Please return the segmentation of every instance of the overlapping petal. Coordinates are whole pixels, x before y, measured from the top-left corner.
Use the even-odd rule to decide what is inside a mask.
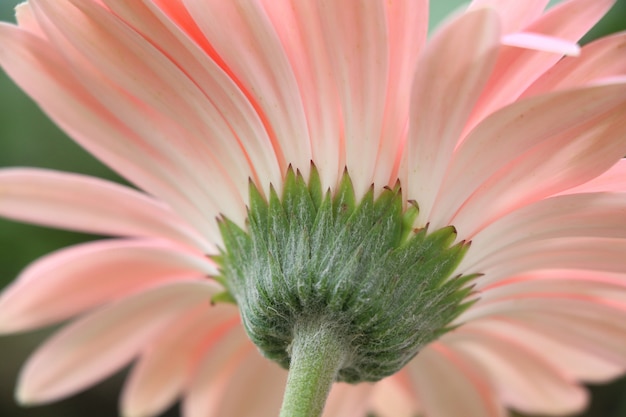
[[[31,0],[18,8],[18,26],[0,24],[0,65],[73,139],[147,193],[81,176],[41,170],[11,169],[0,171],[0,215],[22,221],[124,238],[85,244],[48,255],[27,268],[0,298],[0,325],[5,332],[25,330],[84,314],[36,351],[22,373],[17,397],[30,404],[52,401],[86,388],[137,358],[122,396],[121,409],[126,417],[152,417],[180,399],[185,417],[277,415],[287,373],[260,356],[246,337],[234,305],[210,303],[224,289],[209,277],[221,274],[212,259],[223,247],[216,217],[225,216],[245,229],[250,181],[267,197],[272,187],[280,192],[288,166],[308,177],[312,165],[318,169],[323,189],[334,191],[346,169],[360,198],[374,184],[375,193],[399,182],[407,199],[421,208],[414,227],[432,230],[452,225],[471,246],[456,272],[476,275],[470,297],[473,304],[451,323],[457,327],[426,347],[403,371],[375,385],[335,385],[324,416],[379,414],[409,417],[418,410],[429,417],[504,417],[508,406],[527,413],[565,414],[581,410],[588,398],[578,382],[605,382],[626,371],[625,199],[626,151],[626,36],[621,33],[578,48],[577,41],[612,5],[614,0],[568,0],[546,11],[548,1],[475,0],[425,42],[428,1],[233,0]]]

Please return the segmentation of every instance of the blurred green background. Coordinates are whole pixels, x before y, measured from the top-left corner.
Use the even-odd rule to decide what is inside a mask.
[[[27,97],[0,71],[0,167],[19,166],[30,166],[61,169],[67,171],[78,172],[116,180],[120,178],[78,147],[44,116],[34,103]],[[117,416],[117,398],[123,382],[123,373],[73,398],[50,405],[30,408],[21,408],[15,405],[13,390],[20,366],[29,354],[52,330],[45,330],[28,334],[0,337],[0,417],[110,417]],[[14,223],[0,219],[0,288],[6,285],[31,261],[42,255],[59,248],[95,238],[90,236]],[[579,417],[626,417],[626,378],[605,386],[590,387],[593,395],[589,410]],[[626,29],[626,0],[619,0],[611,12],[582,42],[588,41],[604,34]],[[464,2],[457,0],[432,0],[431,5],[431,19],[436,22]],[[13,21],[13,8],[20,0],[0,0],[0,21]],[[178,410],[175,406],[166,417],[178,416]]]

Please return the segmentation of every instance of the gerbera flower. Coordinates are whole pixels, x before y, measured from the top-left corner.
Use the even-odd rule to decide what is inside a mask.
[[[18,25],[0,24],[0,65],[76,141],[143,191],[75,174],[20,168],[0,172],[0,215],[20,221],[109,235],[115,238],[63,249],[34,262],[0,298],[0,329],[5,333],[23,331],[77,317],[33,354],[21,374],[16,397],[25,404],[45,403],[76,393],[135,361],[121,400],[123,416],[153,417],[181,397],[184,417],[277,415],[288,378],[281,416],[319,416],[330,386],[334,383],[324,415],[361,416],[373,411],[382,416],[493,417],[506,415],[506,409],[554,415],[581,411],[587,399],[580,382],[604,382],[626,370],[626,221],[626,162],[626,34],[615,35],[579,48],[576,43],[614,3],[607,0],[569,0],[545,12],[548,1],[477,0],[449,19],[427,40],[427,0],[382,1],[196,0],[31,0],[17,8]]]

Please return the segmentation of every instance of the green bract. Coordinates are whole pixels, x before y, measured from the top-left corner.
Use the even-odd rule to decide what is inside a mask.
[[[455,244],[456,232],[452,226],[435,231],[413,230],[412,225],[417,213],[416,205],[410,203],[405,211],[400,187],[384,189],[376,199],[372,188],[358,203],[349,176],[346,172],[334,194],[322,191],[317,171],[313,168],[308,185],[299,173],[288,171],[281,197],[272,189],[267,202],[254,185],[250,185],[250,203],[247,231],[225,218],[220,223],[225,249],[217,261],[221,264],[222,281],[240,308],[243,323],[250,338],[267,357],[288,368],[294,330],[306,323],[317,323],[333,332],[346,348],[344,363],[339,370],[337,379],[349,382],[375,381],[398,371],[424,346],[448,330],[449,323],[469,304],[464,301],[470,291],[468,283],[474,276],[450,277],[470,245],[463,242]]]

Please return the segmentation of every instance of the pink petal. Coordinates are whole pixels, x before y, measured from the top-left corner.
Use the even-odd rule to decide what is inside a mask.
[[[406,368],[424,411],[424,414],[430,417],[448,417],[453,416],[476,417],[503,417],[507,414],[495,396],[493,387],[484,370],[471,361],[467,359],[440,343],[430,345],[421,351],[418,355]]]
[[[482,220],[475,218],[475,211],[469,211],[463,220],[461,236],[465,237],[486,222],[520,204],[527,204],[552,192],[557,192],[590,179],[607,169],[620,157],[621,141],[606,145],[616,145],[620,149],[609,148],[605,155],[602,148],[587,162],[568,168],[568,159],[578,155],[583,158],[582,149],[594,150],[594,140],[604,139],[599,133],[606,128],[608,133],[618,135],[624,127],[619,115],[626,103],[626,83],[547,94],[523,100],[496,112],[474,129],[454,154],[434,207],[430,221],[432,226],[440,227],[453,221],[455,214],[477,190],[492,196],[494,192],[486,186],[500,184],[500,189],[520,175],[516,167],[522,157],[522,166],[536,167],[554,176],[554,180],[548,181],[546,189],[541,187],[544,179],[526,175],[527,181],[518,186],[517,191],[524,193],[520,196],[510,195],[504,206],[482,207],[491,211],[480,215]],[[545,149],[559,148],[559,144],[564,147],[563,155],[556,154],[556,163],[545,157]],[[558,171],[566,171],[561,179]],[[573,141],[572,149],[565,146]],[[582,144],[577,143],[575,139],[582,139]],[[473,218],[475,223],[466,223]],[[536,192],[534,187],[538,187],[540,191]]]
[[[345,146],[345,162],[350,172],[357,196],[363,195],[372,184],[382,127],[389,67],[389,49],[385,1],[360,2],[348,1],[341,2],[322,0],[318,4],[322,28],[334,80],[337,86],[341,105],[342,125],[341,138]]]
[[[17,396],[20,402],[29,404],[49,402],[75,393],[110,375],[126,364],[134,357],[170,322],[185,312],[204,303],[208,309],[210,297],[220,289],[212,283],[194,281],[166,285],[123,300],[95,312],[64,328],[38,349],[28,361],[21,373],[18,387]]]
[[[569,357],[561,355],[561,350],[553,355],[554,361],[564,361],[563,366],[573,373],[579,373],[578,378],[591,382],[605,382],[622,374],[626,366],[626,351],[624,347],[624,327],[614,324],[618,320],[624,321],[624,314],[615,314],[615,310],[606,309],[593,318],[587,317],[588,311],[581,314],[566,314],[554,312],[542,312],[519,314],[515,320],[532,330],[570,349],[575,349],[578,353],[574,360],[564,362]],[[588,306],[578,305],[583,308]],[[536,345],[537,349],[542,346]]]
[[[477,11],[464,14],[438,31],[436,35],[426,46],[421,57],[412,92],[410,128],[406,154],[407,178],[409,199],[417,200],[420,210],[420,224],[424,224],[429,215],[448,162],[472,108],[488,77],[495,60],[500,35],[496,16],[491,9],[482,9]]]
[[[575,339],[566,337],[563,329],[559,330],[550,325],[542,326],[535,326],[531,321],[518,318],[514,319],[496,319],[475,321],[467,325],[474,329],[485,329],[530,351],[535,355],[539,356],[550,363],[549,368],[558,368],[560,374],[567,375],[571,378],[594,383],[605,383],[621,374],[626,364],[613,358],[609,358],[589,348],[594,342],[579,343],[572,341]]]
[[[548,291],[530,293],[514,292],[515,287],[511,288],[510,294],[504,294],[499,297],[494,297],[487,299],[479,299],[471,308],[467,310],[455,320],[455,324],[471,322],[480,319],[496,317],[525,317],[530,314],[537,314],[545,316],[564,315],[572,318],[571,325],[575,327],[576,319],[592,320],[603,323],[607,328],[614,328],[615,336],[621,338],[622,345],[624,338],[624,326],[626,311],[626,304],[618,300],[589,295],[564,292]],[[619,296],[623,295],[623,287],[612,291]],[[607,335],[607,344],[613,341]],[[600,276],[606,273],[601,271]],[[622,351],[626,352],[622,346]]]
[[[548,0],[532,0],[520,1],[498,0],[473,0],[468,7],[468,10],[474,10],[482,8],[491,8],[497,11],[502,23],[503,33],[511,33],[521,30],[531,22],[540,17],[549,2]]]
[[[42,30],[33,14],[29,3],[25,2],[18,4],[15,8],[15,14],[16,20],[20,29],[24,29],[42,38],[45,38],[45,34]]]
[[[485,273],[480,279],[481,285],[496,282],[509,276],[534,270],[547,269],[581,269],[589,271],[598,271],[626,273],[626,266],[623,261],[623,255],[626,248],[626,239],[597,238],[585,237],[568,237],[564,238],[546,240],[539,243],[531,242],[504,249],[495,253],[490,257],[474,265],[472,270]]]
[[[626,194],[588,193],[586,194],[573,194],[542,200],[534,204],[524,207],[513,212],[487,227],[472,238],[472,248],[463,261],[464,267],[468,267],[514,245],[538,245],[544,240],[558,238],[591,236],[592,237],[626,238],[626,224],[622,221],[626,204]]]
[[[457,332],[446,339],[446,343],[482,364],[490,375],[492,380],[497,382],[498,390],[504,402],[517,410],[531,414],[568,414],[580,411],[587,404],[587,392],[577,384],[571,376],[562,373],[540,354],[511,339],[485,329],[467,326]]]
[[[251,173],[248,163],[232,136],[232,131],[222,118],[218,109],[202,94],[194,83],[170,60],[138,34],[102,7],[90,1],[74,0],[75,7],[67,3],[39,1],[32,2],[36,16],[57,48],[71,64],[77,79],[102,103],[141,137],[151,153],[158,155],[173,167],[169,173],[179,185],[185,184],[183,190],[191,201],[208,212],[211,220],[220,213],[227,213],[242,225],[245,218],[245,198]],[[219,138],[223,146],[211,146],[205,138]],[[206,178],[212,178],[212,193],[207,193]],[[228,168],[236,165],[237,171]]]
[[[237,308],[227,304],[219,304],[208,310],[205,305],[200,307],[170,324],[163,332],[145,351],[138,362],[133,368],[123,392],[121,403],[121,408],[124,416],[131,417],[140,417],[157,415],[163,412],[184,392],[194,368],[197,364],[197,355],[208,337],[214,337],[233,325],[238,326],[239,321]]]
[[[369,383],[362,383],[354,385],[343,383],[335,383],[332,388],[324,408],[323,417],[361,417],[368,414],[371,396],[374,390],[374,385]]]
[[[557,54],[560,56],[579,56],[580,52],[580,48],[577,43],[558,38],[535,33],[523,32],[519,32],[506,35],[502,38],[502,44],[504,45]]]
[[[0,296],[0,330],[4,333],[28,330],[60,321],[102,304],[165,282],[179,281],[184,278],[204,279],[207,275],[218,275],[217,267],[205,257],[163,241],[141,240],[112,240],[84,244],[61,250],[41,258],[26,269]]]
[[[376,383],[370,400],[372,411],[376,416],[383,417],[413,417],[417,415],[421,415],[416,397],[412,391],[406,370],[402,370],[392,376]]]
[[[232,129],[235,136],[232,140],[226,139],[227,135],[217,138],[203,137],[203,140],[210,142],[212,148],[230,148],[237,142],[249,159],[255,181],[267,191],[270,183],[278,186],[281,182],[281,174],[272,144],[260,119],[246,97],[235,83],[207,54],[200,45],[194,43],[177,23],[174,16],[169,16],[152,2],[141,0],[105,0],[106,5],[119,17],[135,30],[139,32],[185,72],[189,77],[212,103],[219,103],[220,114]],[[227,152],[234,152],[233,148]]]
[[[16,220],[54,227],[106,235],[166,238],[196,247],[203,251],[211,253],[215,252],[213,246],[181,220],[168,207],[144,194],[127,187],[110,182],[86,176],[40,169],[13,168],[0,170],[0,215]]]
[[[624,341],[626,308],[619,309],[588,297],[571,297],[555,294],[551,297],[531,297],[519,298],[512,302],[510,297],[497,302],[484,303],[467,311],[459,319],[476,323],[480,325],[487,320],[504,320],[508,323],[519,323],[559,344],[577,352],[575,356],[587,358],[584,362],[573,365],[563,362],[567,357],[554,356],[551,361],[560,363],[568,372],[575,373],[579,370],[584,380],[592,381],[596,379],[602,381],[622,373],[626,366],[626,350]],[[583,363],[596,362],[599,367],[582,367]],[[542,345],[535,345],[534,349],[539,349]],[[529,343],[534,339],[528,339]]]
[[[67,70],[67,64],[50,46],[47,41],[10,25],[0,24],[0,63],[8,74],[35,100],[52,119],[86,149],[152,194],[164,199],[185,215],[186,219],[205,235],[218,238],[219,234],[216,225],[207,224],[205,215],[197,211],[197,207],[190,206],[187,197],[181,195],[182,190],[174,183],[163,160],[151,158],[151,154],[139,138],[90,95]]]
[[[527,49],[522,49],[515,47],[503,47],[491,79],[476,107],[466,130],[467,132],[488,115],[513,102],[539,77],[553,66],[563,57],[559,54],[549,53]],[[523,28],[523,32],[547,36],[553,39],[561,39],[565,42],[575,43],[594,26],[597,22],[611,7],[615,0],[569,0],[559,4]]]
[[[580,57],[574,58],[564,58],[542,76],[525,91],[522,97],[527,97],[551,91],[566,89],[584,85],[588,85],[596,81],[610,77],[626,74],[626,33],[621,33],[599,39],[586,45],[582,48]]]
[[[406,93],[411,91],[414,76],[419,60],[420,52],[424,46],[428,28],[428,14],[429,2],[425,0],[386,2],[389,54],[389,72],[387,80],[387,95],[381,136],[373,182],[381,185],[386,184],[393,186],[399,177],[400,153],[406,139],[411,95]]]
[[[571,188],[563,192],[562,194],[570,194],[590,192],[600,192],[604,191],[619,192],[626,192],[626,183],[623,178],[626,178],[626,159],[622,159],[616,163],[616,164],[603,174],[587,182],[576,187]]]
[[[297,81],[307,122],[307,128],[310,139],[312,156],[319,171],[323,189],[334,188],[345,167],[345,157],[344,146],[341,139],[341,118],[339,98],[324,38],[319,8],[314,2],[297,2],[278,0],[262,0],[263,5],[279,37]]]
[[[303,172],[307,177],[311,159],[311,147],[303,105],[299,92],[297,81],[279,37],[260,1],[253,1],[183,0],[185,5],[211,46],[222,61],[225,69],[241,87],[261,117],[272,140],[276,145],[275,150],[279,158],[281,171],[284,173],[289,163]],[[222,30],[227,26],[230,30]]]
[[[286,372],[275,364],[260,356],[247,339],[241,327],[237,327],[222,335],[219,339],[213,338],[206,347],[203,356],[196,369],[195,377],[189,387],[183,403],[183,414],[187,417],[239,416],[244,417],[275,417],[278,413],[286,380]]]

